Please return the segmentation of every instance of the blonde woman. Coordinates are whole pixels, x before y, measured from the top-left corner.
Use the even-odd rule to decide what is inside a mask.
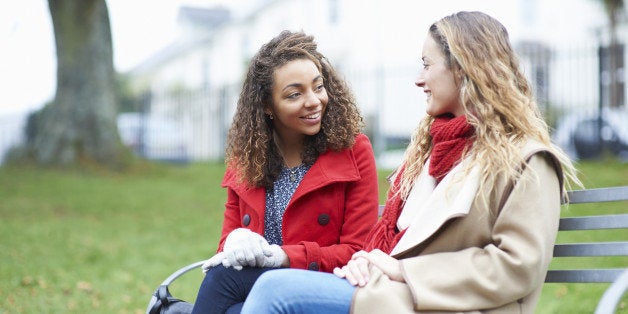
[[[430,28],[422,50],[423,68],[416,83],[427,94],[427,114],[414,133],[402,164],[391,178],[392,183],[382,218],[370,233],[364,251],[357,252],[345,266],[335,269],[333,275],[285,270],[262,275],[254,286],[243,308],[244,313],[258,312],[305,313],[404,313],[441,311],[478,312],[533,313],[550,260],[558,226],[561,199],[565,190],[564,184],[570,179],[578,182],[572,164],[564,154],[550,142],[548,128],[537,108],[528,82],[521,71],[506,30],[497,20],[481,12],[459,12],[435,22]]]

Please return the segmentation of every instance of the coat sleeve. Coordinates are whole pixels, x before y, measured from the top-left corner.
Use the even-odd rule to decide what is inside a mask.
[[[296,245],[287,245],[281,246],[290,258],[290,268],[298,268],[318,270],[330,273],[336,267],[345,265],[354,253],[362,249],[367,235],[371,228],[377,222],[377,213],[379,198],[376,166],[374,155],[370,141],[365,135],[361,134],[357,138],[352,150],[357,168],[359,172],[359,180],[351,182],[346,186],[344,201],[344,210],[338,243],[330,246],[321,246],[315,242],[302,242]]]
[[[217,250],[217,252],[222,252],[226,238],[229,233],[235,229],[242,227],[240,216],[239,203],[239,198],[237,194],[231,188],[227,188],[227,200],[225,204],[224,219],[223,221],[222,230]]]
[[[328,271],[332,271],[334,267],[345,265],[353,254],[363,248],[367,236],[371,229],[377,221],[379,196],[377,170],[374,155],[370,141],[365,135],[361,135],[361,140],[356,141],[356,146],[354,152],[356,164],[360,174],[360,180],[350,183],[347,187],[345,197],[345,208],[344,217],[340,239],[340,244],[347,247],[342,250],[346,250],[348,254],[341,259],[333,258],[336,256],[342,256],[335,247],[327,248],[322,251],[323,259],[323,268],[327,268]],[[326,259],[331,262],[326,264]]]
[[[482,247],[471,247],[455,252],[447,252],[424,255],[401,260],[402,272],[412,294],[415,310],[450,310],[461,311],[494,308],[519,299],[529,294],[542,284],[550,262],[557,233],[560,214],[560,196],[561,190],[556,168],[546,155],[537,153],[530,160],[521,178],[514,186],[495,222],[491,234],[492,243]]]

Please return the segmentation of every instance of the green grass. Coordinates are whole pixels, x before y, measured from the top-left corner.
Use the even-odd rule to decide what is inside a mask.
[[[208,257],[215,249],[220,227],[225,196],[219,185],[224,169],[221,165],[196,164],[189,167],[174,167],[154,166],[136,173],[120,175],[89,174],[20,168],[0,168],[0,215],[2,219],[0,233],[0,313],[139,313],[144,311],[150,295],[159,283],[173,270],[188,263]],[[199,283],[183,286],[180,292],[193,297]]]
[[[199,163],[186,166],[144,165],[124,174],[33,169],[24,166],[0,167],[0,313],[143,313],[153,290],[173,271],[189,263],[209,257],[215,249],[220,231],[225,195],[220,183],[224,169],[222,164]],[[591,312],[607,285],[568,285],[552,284],[544,287],[538,313],[564,313]],[[598,187],[628,184],[628,164],[608,161],[579,164],[586,187]],[[202,274],[194,271],[175,282],[171,288],[176,296],[193,302]],[[390,171],[380,171],[380,199],[383,203],[388,186],[384,178]],[[590,262],[626,267],[628,260],[622,259]],[[624,203],[611,210],[628,213]],[[569,208],[566,214],[577,214],[576,208]]]

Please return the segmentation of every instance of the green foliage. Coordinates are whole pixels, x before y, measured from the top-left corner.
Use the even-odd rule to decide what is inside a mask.
[[[98,170],[88,171],[43,169],[20,165],[0,168],[0,279],[0,313],[143,313],[155,288],[173,271],[192,262],[207,258],[214,252],[220,232],[226,195],[220,185],[225,165],[200,163],[184,167],[139,163],[124,174]],[[591,312],[607,285],[552,285],[545,286],[538,313],[568,313]],[[628,184],[628,164],[610,161],[580,163],[586,187],[596,187]],[[202,277],[201,272],[192,271],[173,284],[172,292],[177,296],[193,302]],[[380,170],[380,201],[384,201],[388,186],[385,180],[390,171]],[[601,261],[626,267],[627,260]],[[627,212],[625,204],[615,210]]]
[[[131,84],[131,80],[128,74],[117,73],[115,83],[115,91],[117,108],[117,112],[137,112],[143,110],[142,105],[142,98],[140,94],[133,91]]]

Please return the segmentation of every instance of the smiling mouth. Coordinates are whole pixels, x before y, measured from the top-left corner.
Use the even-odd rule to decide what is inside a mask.
[[[320,112],[316,112],[318,113],[314,113],[303,117],[305,119],[318,119],[320,116]]]

